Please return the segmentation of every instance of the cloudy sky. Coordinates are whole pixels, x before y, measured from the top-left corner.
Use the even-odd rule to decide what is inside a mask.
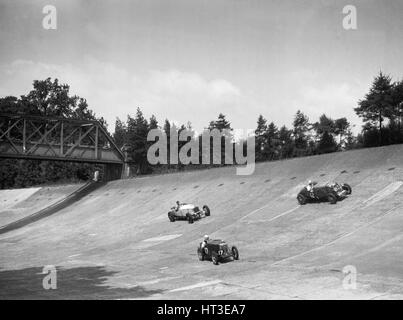
[[[71,92],[87,99],[91,109],[108,120],[109,129],[113,130],[116,117],[125,119],[127,114],[134,114],[137,107],[141,107],[147,117],[155,114],[161,125],[166,117],[180,124],[190,121],[197,130],[201,130],[221,112],[227,115],[234,128],[255,128],[257,116],[261,114],[278,125],[291,125],[294,113],[300,108],[314,122],[323,112],[334,118],[345,116],[360,129],[361,123],[352,110],[367,91],[374,76],[381,70],[389,74],[396,80],[403,76],[402,41],[403,19],[403,0],[377,0],[348,1],[334,0],[151,0],[119,1],[91,0],[42,1],[0,0],[0,96],[25,94],[30,90],[34,79],[56,78],[71,86]],[[57,10],[57,30],[45,30],[42,26],[43,15],[42,10],[45,5],[54,5]],[[357,7],[357,30],[345,30],[342,23],[344,16],[342,9],[347,3]]]

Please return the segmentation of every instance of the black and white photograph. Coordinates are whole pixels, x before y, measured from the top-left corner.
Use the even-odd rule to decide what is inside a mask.
[[[0,300],[135,300],[150,304],[150,319],[213,318],[218,315],[244,320],[252,310],[247,301],[296,300],[403,300],[403,0],[0,0]]]

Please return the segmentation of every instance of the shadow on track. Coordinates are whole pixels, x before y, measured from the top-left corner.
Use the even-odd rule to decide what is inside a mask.
[[[97,266],[93,267],[82,267],[67,269],[57,268],[57,289],[44,290],[42,282],[46,274],[42,274],[43,267],[34,267],[17,270],[0,270],[0,300],[27,299],[107,299],[132,298],[145,298],[155,294],[162,293],[164,290],[146,290],[144,287],[138,286],[131,288],[117,288],[106,285],[107,278],[115,275],[117,271],[108,271],[102,266]]]

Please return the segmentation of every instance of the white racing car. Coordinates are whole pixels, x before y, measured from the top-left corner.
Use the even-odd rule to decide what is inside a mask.
[[[181,205],[180,203],[179,209],[178,209],[174,207],[168,212],[168,217],[171,222],[175,222],[177,220],[186,220],[190,223],[193,223],[195,221],[207,216],[210,216],[210,210],[208,206],[204,205],[201,210],[198,206],[191,204],[182,203]]]

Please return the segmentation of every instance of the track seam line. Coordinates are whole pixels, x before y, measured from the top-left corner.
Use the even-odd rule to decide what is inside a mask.
[[[363,225],[360,227],[333,240],[327,243],[317,247],[311,249],[296,255],[289,257],[283,259],[275,262],[276,263],[271,264],[271,266],[290,260],[304,255],[309,253],[323,248],[327,246],[331,245],[340,240],[352,235],[353,234],[377,222],[382,219],[386,216],[388,215],[396,209],[402,206],[401,204],[400,204],[388,210],[386,213],[379,217],[368,223]]]
[[[254,223],[266,222],[270,222],[276,219],[293,212],[299,208],[301,206],[297,206],[293,208],[278,215],[268,219],[254,220],[246,222],[249,224]]]

